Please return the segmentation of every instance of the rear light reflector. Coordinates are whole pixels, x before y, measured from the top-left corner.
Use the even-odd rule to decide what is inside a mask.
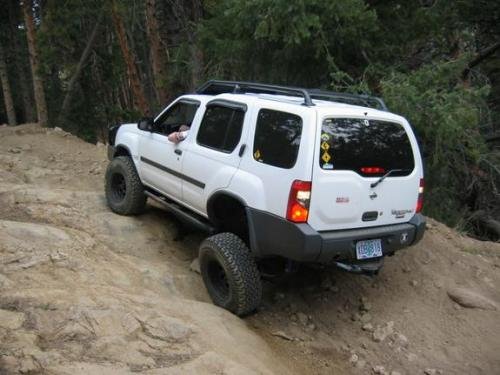
[[[287,208],[286,218],[290,221],[297,223],[303,223],[307,222],[309,206],[311,191],[311,181],[305,181],[295,180],[291,186]]]
[[[423,177],[420,181],[419,187],[417,204],[416,209],[416,213],[420,213],[422,211],[423,207],[423,201],[424,185],[424,181]]]
[[[381,174],[385,173],[385,169],[380,167],[361,167],[360,170],[362,173],[367,174]]]

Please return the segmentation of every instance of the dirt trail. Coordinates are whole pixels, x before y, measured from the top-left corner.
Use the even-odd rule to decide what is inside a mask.
[[[62,131],[41,129],[34,124],[14,128],[0,127],[0,373],[88,374],[93,373],[118,374],[136,372],[155,374],[219,373],[224,374],[372,374],[500,374],[500,244],[478,242],[464,237],[433,220],[422,243],[387,260],[379,276],[372,278],[347,274],[331,268],[305,268],[285,281],[265,284],[264,300],[258,313],[243,320],[211,304],[199,275],[189,269],[203,236],[192,232],[181,241],[174,241],[177,229],[173,217],[151,204],[145,214],[135,218],[116,216],[106,207],[102,189],[106,164],[105,147],[88,144]]]

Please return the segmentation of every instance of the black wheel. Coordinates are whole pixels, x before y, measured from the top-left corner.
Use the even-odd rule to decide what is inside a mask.
[[[108,205],[114,212],[123,215],[132,215],[141,213],[144,209],[146,201],[146,197],[144,193],[144,189],[136,170],[133,162],[128,156],[118,156],[109,163],[106,173],[105,188],[106,197]]]
[[[200,246],[199,255],[200,271],[209,294],[213,302],[239,316],[245,315],[254,311],[260,303],[262,294],[262,286],[259,272],[256,263],[244,242],[237,235],[230,233],[221,233],[206,239]]]

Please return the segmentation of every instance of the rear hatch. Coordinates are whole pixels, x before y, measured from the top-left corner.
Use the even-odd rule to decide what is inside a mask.
[[[384,120],[365,117],[327,117],[320,121],[314,161],[311,196],[308,222],[315,230],[322,231],[368,227],[395,224],[409,221],[415,213],[422,174],[422,166],[417,143],[409,125],[406,121]]]

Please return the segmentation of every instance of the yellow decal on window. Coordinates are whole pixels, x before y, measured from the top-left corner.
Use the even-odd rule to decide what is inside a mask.
[[[328,163],[331,159],[331,157],[328,152],[324,152],[324,154],[322,156],[322,160],[326,163]]]
[[[330,147],[329,143],[325,141],[323,143],[322,141],[321,148],[326,151],[330,148]]]
[[[254,158],[255,160],[259,160],[261,156],[260,150],[256,150],[254,153]]]

